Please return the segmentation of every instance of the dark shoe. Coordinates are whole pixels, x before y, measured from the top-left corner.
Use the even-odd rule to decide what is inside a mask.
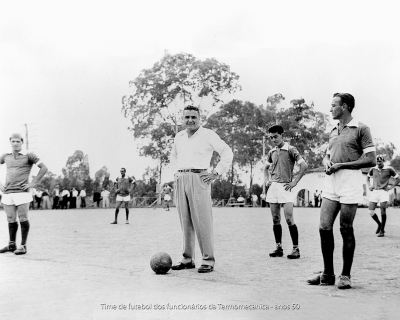
[[[321,273],[315,277],[308,280],[307,281],[308,284],[311,285],[334,285],[335,283],[335,275],[328,275]]]
[[[345,276],[341,275],[339,278],[338,286],[338,289],[348,289],[352,288],[351,279],[350,281],[350,276]]]
[[[180,262],[178,264],[171,267],[172,270],[176,270],[191,269],[195,268],[195,266],[194,262],[187,263],[187,264]]]
[[[115,221],[110,224],[117,224],[117,222]]]
[[[381,230],[377,236],[378,237],[384,237],[384,234],[385,232]]]
[[[287,256],[288,259],[296,259],[300,258],[300,253],[298,248],[293,248],[292,253],[288,255]]]
[[[275,250],[268,255],[271,257],[282,257],[283,255],[283,251],[282,247],[278,246],[277,246],[276,250]]]
[[[10,242],[9,245],[8,245],[5,247],[1,249],[0,248],[0,253],[10,252],[14,252],[17,248],[18,247],[14,244],[16,243]]]
[[[26,246],[27,245],[22,245],[21,247],[14,251],[14,254],[19,255],[25,254],[27,253]]]
[[[207,265],[201,265],[198,270],[198,273],[208,273],[213,271],[213,266]]]

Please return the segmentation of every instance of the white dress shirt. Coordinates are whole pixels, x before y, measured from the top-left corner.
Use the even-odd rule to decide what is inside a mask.
[[[174,140],[170,158],[170,167],[175,173],[177,170],[188,169],[209,169],[213,151],[215,151],[220,155],[220,160],[215,170],[220,175],[221,175],[228,171],[233,159],[233,154],[231,148],[212,130],[200,126],[198,130],[189,138],[186,130],[178,132]]]

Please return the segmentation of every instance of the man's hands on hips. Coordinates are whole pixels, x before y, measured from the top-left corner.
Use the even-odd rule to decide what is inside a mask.
[[[23,190],[27,190],[35,187],[36,185],[37,184],[32,182],[30,183],[21,185],[21,186]]]
[[[284,189],[287,191],[291,191],[291,189],[295,187],[297,185],[297,181],[292,181],[292,182],[284,184]]]
[[[212,172],[210,173],[201,174],[200,177],[202,180],[204,182],[208,184],[212,183],[211,182],[217,178],[218,178],[218,174],[216,174]]]

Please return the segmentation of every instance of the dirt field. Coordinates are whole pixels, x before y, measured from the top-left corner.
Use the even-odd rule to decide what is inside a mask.
[[[339,290],[335,287],[308,286],[304,281],[322,267],[318,229],[319,209],[295,208],[295,220],[299,228],[301,257],[298,261],[284,258],[271,258],[267,255],[274,247],[271,216],[267,208],[214,208],[216,257],[215,272],[200,275],[196,270],[171,271],[166,275],[157,275],[150,270],[149,262],[152,255],[160,251],[169,252],[175,264],[180,260],[181,232],[176,208],[169,212],[159,209],[131,209],[130,225],[124,225],[124,212],[120,213],[119,225],[109,225],[113,218],[113,209],[30,211],[31,230],[28,241],[28,253],[22,257],[10,253],[0,254],[0,320],[37,319],[226,319],[399,319],[400,275],[400,209],[388,209],[388,221],[385,238],[376,238],[375,233],[376,226],[366,209],[359,209],[355,223],[357,245],[352,273],[353,290]],[[341,238],[337,221],[335,227],[335,271],[338,276],[341,270]],[[4,211],[0,211],[0,246],[6,245],[8,238],[7,222]],[[283,223],[283,247],[286,254],[290,252],[291,242],[287,226]],[[201,254],[197,251],[196,265],[201,265]]]

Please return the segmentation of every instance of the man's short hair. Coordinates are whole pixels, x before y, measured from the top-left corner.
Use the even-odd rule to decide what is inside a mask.
[[[376,159],[378,161],[383,161],[384,163],[385,159],[383,155],[378,155]]]
[[[119,169],[122,170],[122,169],[126,171],[126,169],[124,168]]]
[[[23,143],[23,138],[21,134],[19,133],[12,133],[9,139],[11,141],[13,139],[20,139]]]
[[[274,133],[283,134],[284,130],[282,126],[279,125],[275,125],[271,127],[268,130],[269,133]]]
[[[332,96],[335,97],[339,97],[341,100],[341,104],[346,103],[346,104],[349,108],[349,110],[350,114],[353,110],[355,106],[355,100],[353,96],[351,94],[347,93],[336,93]]]
[[[197,111],[200,115],[200,110],[199,108],[192,105],[187,105],[189,106],[185,106],[183,110],[185,111],[186,110],[190,110]]]

